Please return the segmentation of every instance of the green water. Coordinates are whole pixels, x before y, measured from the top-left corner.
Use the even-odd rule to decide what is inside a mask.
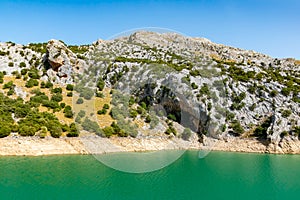
[[[268,155],[233,153],[213,152],[203,159],[198,159],[198,151],[188,151],[179,159],[171,165],[160,170],[148,173],[136,174],[125,173],[110,168],[100,163],[92,156],[55,156],[33,157],[0,157],[0,199],[119,199],[232,199],[299,199],[300,193],[300,155]]]

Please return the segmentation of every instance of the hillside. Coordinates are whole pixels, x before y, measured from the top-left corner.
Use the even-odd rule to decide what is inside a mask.
[[[107,41],[99,40],[92,44],[79,46],[66,45],[63,41],[51,40],[47,43],[22,45],[10,42],[0,43],[0,84],[1,96],[0,137],[15,135],[31,136],[36,135],[43,137],[78,136],[83,137],[95,134],[102,137],[136,137],[141,138],[154,137],[167,138],[178,137],[184,140],[199,140],[200,144],[207,137],[223,141],[234,138],[253,138],[268,146],[280,147],[281,141],[298,141],[300,130],[300,61],[291,58],[285,59],[274,58],[255,52],[213,43],[205,38],[191,38],[172,33],[137,32],[130,35]]]

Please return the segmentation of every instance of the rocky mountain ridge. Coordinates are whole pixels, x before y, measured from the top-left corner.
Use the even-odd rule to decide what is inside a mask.
[[[271,144],[276,146],[285,137],[294,140],[298,140],[300,121],[300,62],[294,59],[280,59],[250,51],[214,43],[206,39],[185,37],[174,33],[158,33],[141,31],[109,41],[99,40],[90,45],[80,46],[69,46],[58,40],[51,40],[46,44],[36,44],[22,45],[11,43],[0,43],[0,70],[10,74],[16,71],[20,72],[24,68],[38,68],[42,80],[58,83],[63,85],[76,82],[74,76],[84,74],[86,78],[96,83],[100,77],[108,88],[115,88],[128,84],[135,89],[134,94],[141,98],[146,96],[152,99],[146,105],[167,105],[175,109],[164,107],[168,116],[175,116],[174,122],[189,127],[200,135],[209,133],[211,127],[217,128],[212,124],[218,123],[217,130],[212,136],[222,139],[230,137],[255,137],[269,140]],[[148,79],[154,80],[157,85],[153,88],[145,86]],[[162,94],[162,85],[170,88],[172,92]],[[86,81],[84,87],[94,88],[94,86],[87,86],[90,81]],[[186,121],[192,121],[192,124],[184,124],[184,117]],[[179,98],[170,98],[174,94]],[[181,103],[186,100],[185,106]]]

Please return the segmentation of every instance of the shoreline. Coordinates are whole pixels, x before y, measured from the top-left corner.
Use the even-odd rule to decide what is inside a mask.
[[[228,138],[225,140],[220,140],[204,137],[203,143],[199,143],[195,137],[190,141],[185,141],[178,138],[164,138],[160,137],[138,138],[122,138],[118,137],[106,138],[102,138],[97,136],[93,136],[74,138],[66,138],[68,137],[57,138],[47,137],[42,139],[38,137],[31,137],[9,136],[5,138],[0,138],[0,156],[34,156],[57,155],[76,155],[101,154],[123,152],[141,152],[148,151],[171,150],[179,150],[177,149],[192,150],[221,151],[228,152],[260,153],[273,154],[300,154],[300,141],[291,139],[283,140],[277,144],[264,144],[265,141],[260,141],[253,138],[240,139],[242,138]]]

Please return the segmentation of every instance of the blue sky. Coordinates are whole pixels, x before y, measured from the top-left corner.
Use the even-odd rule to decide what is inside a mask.
[[[153,1],[139,1],[127,0],[111,1],[57,0],[51,1],[39,0],[0,0],[0,16],[1,20],[0,33],[0,41],[12,41],[25,44],[32,42],[44,42],[54,38],[63,40],[69,44],[80,44],[91,43],[99,38],[106,39],[117,33],[131,29],[143,27],[161,27],[175,30],[189,36],[198,37],[205,37],[215,42],[260,52],[276,57],[294,57],[300,60],[300,1],[296,0],[231,0],[165,1],[159,0]]]

